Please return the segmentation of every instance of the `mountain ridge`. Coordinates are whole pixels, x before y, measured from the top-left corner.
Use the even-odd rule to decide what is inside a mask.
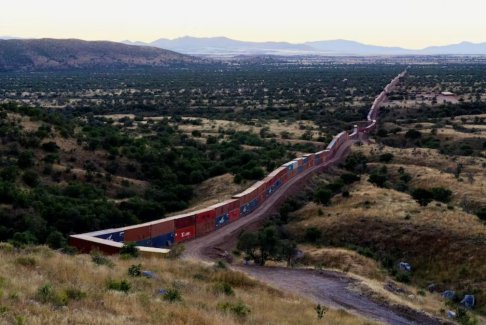
[[[123,67],[148,66],[165,66],[170,64],[195,62],[199,60],[190,56],[159,48],[148,46],[132,46],[116,42],[102,41],[87,41],[75,39],[18,39],[0,40],[0,71],[21,70],[53,70],[76,68]]]
[[[464,42],[439,46],[431,46],[420,49],[408,49],[401,47],[372,45],[350,40],[339,39],[299,43],[279,42],[253,42],[241,41],[221,36],[217,37],[200,37],[185,36],[172,39],[162,38],[148,43],[140,42],[122,41],[128,44],[153,46],[167,49],[186,54],[283,54],[300,54],[335,55],[439,55],[443,54],[448,55],[486,55],[486,42],[482,43]]]

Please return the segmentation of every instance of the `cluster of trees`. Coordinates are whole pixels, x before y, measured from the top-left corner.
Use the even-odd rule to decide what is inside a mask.
[[[67,234],[125,225],[162,218],[166,213],[186,208],[193,195],[193,186],[209,178],[227,173],[234,173],[239,181],[260,179],[280,164],[293,158],[290,152],[292,147],[279,144],[274,140],[265,140],[254,134],[239,132],[222,133],[202,144],[177,130],[177,125],[168,119],[149,124],[134,134],[125,131],[119,126],[107,123],[105,119],[88,114],[82,119],[34,108],[18,106],[14,104],[5,104],[0,107],[0,130],[2,159],[0,165],[0,214],[2,221],[0,228],[0,240],[14,240],[18,243],[44,243],[54,234],[50,241],[54,247],[62,245]],[[85,157],[94,157],[87,160],[75,154],[61,150],[57,143],[59,135],[77,143],[80,149],[86,152]],[[7,112],[29,117],[41,125],[37,131],[24,131],[15,119],[7,118]],[[130,186],[129,181],[124,181],[121,188],[113,187],[112,183],[114,175],[146,181],[151,185],[144,191]],[[81,178],[70,172],[70,167],[65,172],[54,169],[53,163],[77,167],[86,171],[86,176]],[[255,146],[255,150],[243,150],[242,145]],[[61,239],[54,245],[55,238]]]
[[[435,188],[428,189],[422,188],[418,188],[414,189],[411,193],[412,196],[420,205],[425,206],[434,200],[446,203],[450,202],[452,195],[452,191],[441,187],[433,187]]]
[[[295,242],[284,237],[280,229],[273,225],[258,230],[258,232],[246,231],[240,235],[237,246],[238,250],[242,251],[246,254],[244,259],[252,260],[257,264],[263,266],[269,259],[278,261],[282,260],[287,261],[287,265],[290,266],[292,262],[292,258],[295,256],[297,247]]]
[[[268,260],[279,261],[286,261],[288,266],[291,266],[297,256],[297,244],[287,229],[287,224],[291,221],[292,213],[302,207],[303,203],[300,199],[288,199],[281,207],[278,214],[272,217],[262,228],[257,231],[245,231],[238,237],[237,249],[245,254],[245,260],[249,261],[253,260],[255,264],[264,265]]]

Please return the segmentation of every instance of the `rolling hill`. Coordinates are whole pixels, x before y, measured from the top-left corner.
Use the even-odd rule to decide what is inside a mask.
[[[103,41],[85,41],[74,39],[33,39],[29,40],[11,39],[9,40],[0,40],[0,71],[31,70],[57,70],[77,68],[99,68],[103,67],[110,68],[117,68],[141,66],[163,66],[180,63],[191,63],[199,61],[198,59],[171,51],[147,46],[132,46],[120,43]]]

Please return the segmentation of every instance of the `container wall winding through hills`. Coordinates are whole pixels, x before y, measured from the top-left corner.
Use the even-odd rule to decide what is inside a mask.
[[[367,134],[375,130],[380,107],[386,99],[387,95],[405,75],[406,70],[390,82],[376,98],[371,107],[367,118],[366,127],[356,127],[352,133],[342,132],[335,136],[325,150],[316,153],[308,154],[284,164],[272,172],[262,180],[257,182],[249,188],[241,193],[234,195],[232,199],[208,207],[200,210],[133,226],[111,229],[71,236],[69,240],[70,245],[77,247],[83,253],[96,249],[108,254],[113,254],[119,252],[124,243],[134,242],[142,252],[148,254],[167,253],[173,244],[187,241],[195,238],[204,236],[225,226],[230,223],[247,216],[253,212],[280,189],[282,185],[286,183],[308,169],[325,163],[332,160],[340,147],[350,140],[358,140],[360,134]]]

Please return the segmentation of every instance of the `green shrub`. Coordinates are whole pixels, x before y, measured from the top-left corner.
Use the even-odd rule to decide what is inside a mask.
[[[22,176],[22,181],[27,185],[30,187],[34,187],[38,185],[39,183],[39,177],[37,173],[35,171],[31,170],[28,170],[24,172]]]
[[[325,188],[318,188],[316,192],[315,193],[315,201],[322,204],[328,204],[330,201],[332,197],[332,193],[329,189]]]
[[[37,261],[35,258],[31,257],[20,256],[22,257],[18,257],[15,261],[16,264],[27,267],[34,267],[37,265]]]
[[[183,253],[185,250],[185,245],[183,244],[176,244],[170,248],[170,252],[167,255],[168,258],[173,259],[179,258]]]
[[[234,291],[230,284],[229,284],[225,282],[220,282],[218,283],[217,283],[213,286],[212,291],[217,294],[223,294],[227,296],[232,296],[234,295]]]
[[[425,206],[429,204],[433,199],[433,195],[431,191],[425,189],[419,188],[414,190],[413,190],[411,194],[412,196],[420,205]]]
[[[227,267],[224,261],[220,260],[215,263],[215,267],[219,269],[227,269]]]
[[[170,288],[172,289],[168,289],[166,293],[163,295],[163,299],[172,303],[174,302],[181,301],[182,301],[182,297],[180,292],[179,290],[175,288]]]
[[[139,250],[136,246],[136,243],[132,242],[130,243],[124,244],[120,251],[120,255],[127,256],[125,257],[135,258],[139,256]]]
[[[391,153],[384,153],[379,156],[379,161],[384,163],[388,163],[392,161],[394,157],[395,156]]]
[[[69,300],[74,300],[78,301],[85,298],[87,295],[86,293],[78,289],[72,288],[70,288],[65,290],[65,294]]]
[[[46,284],[38,289],[36,294],[37,300],[41,302],[42,303],[48,303],[52,304],[56,306],[63,306],[67,305],[68,301],[68,298],[66,294],[57,292],[50,284]]]
[[[459,324],[464,325],[475,325],[479,324],[479,322],[475,317],[470,315],[464,308],[458,308],[456,311],[456,320]]]
[[[46,244],[50,247],[54,249],[57,249],[65,247],[67,243],[66,239],[60,231],[52,231],[48,236],[46,240]]]
[[[355,182],[360,180],[360,178],[358,175],[351,173],[347,173],[340,176],[341,180],[346,184],[351,184]]]
[[[91,258],[92,262],[98,265],[104,265],[110,267],[110,268],[114,266],[114,264],[110,259],[103,255],[102,255],[98,252],[92,252],[91,254]]]
[[[136,265],[131,265],[128,270],[128,275],[132,277],[140,277],[142,274],[141,270],[142,266],[143,265],[140,264]]]
[[[395,274],[395,279],[399,282],[406,283],[410,283],[411,279],[409,274],[404,272],[397,272],[396,276]]]
[[[239,317],[243,318],[249,315],[251,311],[250,308],[241,302],[234,303],[230,302],[226,302],[218,305],[221,310],[225,312],[230,312],[235,315]]]
[[[111,290],[122,291],[120,292],[128,293],[128,292],[131,288],[131,287],[130,283],[125,280],[115,281],[117,280],[108,280],[107,284],[107,288]]]
[[[316,243],[321,237],[322,235],[321,230],[315,227],[309,227],[311,228],[307,228],[305,232],[305,240],[312,243]]]
[[[486,208],[484,208],[480,209],[480,210],[476,212],[476,215],[482,220],[486,221]]]
[[[373,184],[377,185],[379,187],[384,187],[387,180],[387,176],[380,173],[374,173],[370,175],[368,181]]]
[[[450,202],[452,194],[452,191],[448,190],[450,189],[446,189],[439,187],[434,187],[436,188],[432,188],[431,190],[434,200],[440,201],[441,202],[446,203]]]

